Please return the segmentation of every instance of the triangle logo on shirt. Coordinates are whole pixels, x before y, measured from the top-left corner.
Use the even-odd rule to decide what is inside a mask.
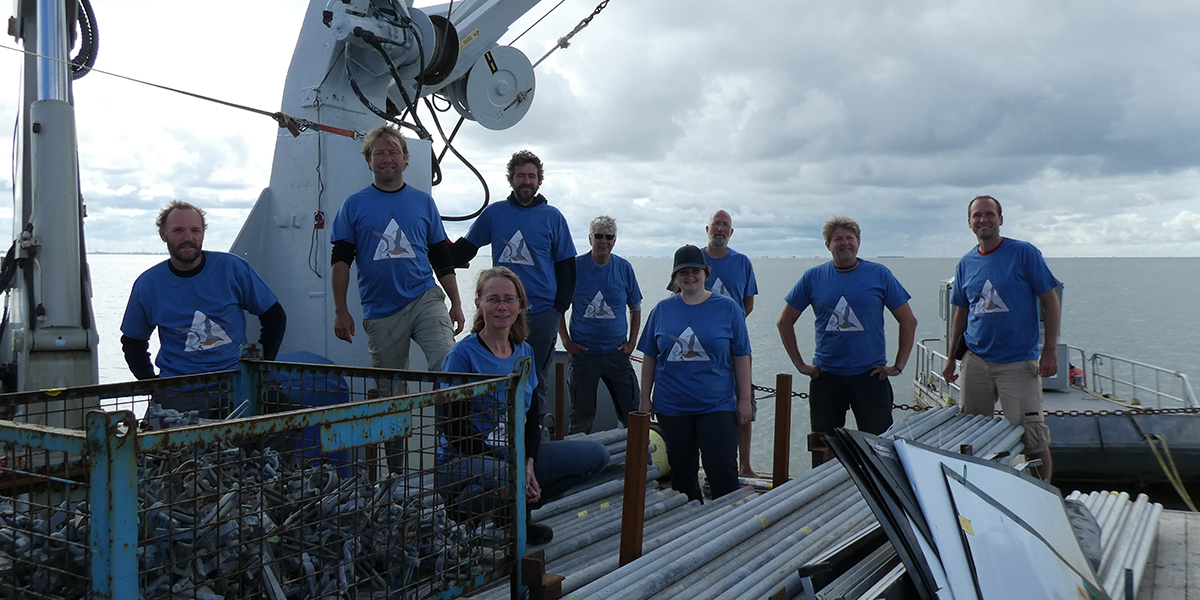
[[[710,288],[712,292],[723,295],[729,297],[733,297],[731,292],[725,285],[719,277],[717,277]]]
[[[1009,312],[1009,309],[989,279],[985,283],[979,296],[974,308],[974,314],[985,314]]]
[[[842,332],[865,331],[864,327],[844,296],[842,296],[833,310],[825,328],[826,331]]]
[[[410,241],[394,219],[390,219],[389,223],[384,232],[372,230],[373,234],[381,239],[377,246],[373,260],[409,258],[415,258],[416,256]]]
[[[195,352],[213,349],[234,342],[220,325],[197,309],[194,315],[193,322],[188,332],[184,348],[185,352]]]
[[[519,229],[514,234],[511,240],[501,238],[505,245],[505,247],[496,263],[507,263],[531,266],[536,265],[531,252],[524,239],[523,235]]]
[[[616,319],[613,309],[606,303],[601,291],[597,291],[596,295],[587,305],[585,311],[584,318],[599,319]]]
[[[691,327],[689,326],[684,330],[680,336],[668,335],[676,342],[668,354],[667,361],[672,362],[705,361],[710,361],[709,356],[701,344]]]

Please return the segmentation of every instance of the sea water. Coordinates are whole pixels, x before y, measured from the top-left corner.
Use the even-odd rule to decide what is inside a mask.
[[[1196,349],[1200,330],[1200,258],[1051,258],[1047,261],[1055,276],[1064,283],[1062,341],[1084,349],[1144,362],[1185,373],[1195,387],[1200,384],[1200,350]],[[793,390],[807,393],[808,380],[796,372],[783,349],[776,326],[786,295],[806,269],[829,260],[825,258],[753,258],[759,292],[747,323],[752,343],[754,383],[774,388],[777,373],[793,374]],[[89,256],[94,295],[93,302],[100,337],[99,368],[101,383],[132,380],[121,350],[119,328],[131,286],[141,272],[166,258],[160,255],[97,255]],[[918,320],[916,340],[938,338],[942,327],[939,309],[939,282],[952,277],[957,258],[867,258],[888,266],[912,297],[909,303]],[[631,258],[643,295],[643,323],[654,305],[666,296],[671,260],[664,258]],[[774,418],[773,398],[760,399],[752,459],[756,470],[769,473],[772,454],[770,442]],[[798,398],[792,408],[792,472],[808,469],[809,458],[803,441],[809,430],[807,402]],[[485,259],[458,273],[468,324],[475,313],[472,301],[475,274],[487,265]],[[800,350],[806,361],[812,361],[814,342],[812,309],[803,314],[795,327]],[[911,379],[916,362],[911,360],[903,375],[892,379],[897,403],[913,402]],[[898,326],[890,316],[885,317],[889,365],[896,352]],[[157,339],[151,339],[151,354],[157,353]]]

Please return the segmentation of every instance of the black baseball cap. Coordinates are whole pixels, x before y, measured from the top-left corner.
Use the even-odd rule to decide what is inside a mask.
[[[674,265],[672,271],[672,276],[680,270],[687,268],[695,268],[703,270],[707,267],[703,253],[699,248],[693,245],[686,245],[681,247],[675,252],[674,259]]]

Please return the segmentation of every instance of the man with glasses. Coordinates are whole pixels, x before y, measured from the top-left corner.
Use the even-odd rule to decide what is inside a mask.
[[[706,287],[714,292],[730,297],[743,306],[747,318],[754,308],[754,297],[759,293],[751,261],[748,257],[729,248],[728,243],[734,232],[731,215],[726,210],[717,210],[711,217],[706,229],[708,243],[702,250],[711,272],[706,281]],[[739,426],[739,436],[738,449],[740,475],[748,477],[758,477],[750,462],[750,455],[753,417],[751,422]],[[754,416],[758,410],[754,403]]]
[[[588,240],[592,250],[575,258],[577,278],[574,294],[569,332],[565,315],[560,320],[559,335],[570,358],[568,384],[571,400],[570,433],[591,433],[595,416],[598,385],[602,380],[610,393],[619,421],[626,425],[628,413],[636,411],[639,398],[639,387],[630,359],[638,338],[641,321],[641,293],[632,267],[628,261],[612,253],[616,241],[617,225],[612,217],[601,215],[590,221]],[[627,324],[626,309],[630,312]]]

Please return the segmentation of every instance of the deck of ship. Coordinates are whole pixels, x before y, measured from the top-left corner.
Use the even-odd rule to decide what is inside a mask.
[[[1161,514],[1156,542],[1149,557],[1144,577],[1136,600],[1200,600],[1200,513],[1165,510]],[[1194,553],[1189,546],[1193,541],[1197,546]]]

